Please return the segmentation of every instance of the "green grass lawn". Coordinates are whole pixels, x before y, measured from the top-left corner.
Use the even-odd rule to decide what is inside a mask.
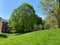
[[[10,34],[5,34],[9,37],[5,38],[0,38],[0,45],[60,45],[60,29],[49,29],[51,30],[47,30],[37,31],[33,32],[20,35]]]

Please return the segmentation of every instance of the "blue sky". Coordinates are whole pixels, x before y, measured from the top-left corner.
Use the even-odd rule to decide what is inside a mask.
[[[14,9],[15,8],[22,4],[22,3],[26,2],[32,5],[36,12],[36,14],[43,18],[44,18],[44,16],[42,10],[38,8],[38,0],[0,0],[0,17],[4,18],[5,19],[9,19],[10,14],[11,14]]]

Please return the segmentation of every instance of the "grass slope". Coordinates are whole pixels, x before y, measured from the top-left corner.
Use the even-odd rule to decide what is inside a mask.
[[[45,30],[33,32],[29,33],[16,36],[9,38],[2,42],[0,42],[0,45],[60,45],[60,29],[52,29],[50,30]]]

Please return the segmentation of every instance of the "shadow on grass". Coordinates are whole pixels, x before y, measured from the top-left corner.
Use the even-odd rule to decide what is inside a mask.
[[[7,35],[5,34],[0,34],[0,37],[3,38],[7,38]]]

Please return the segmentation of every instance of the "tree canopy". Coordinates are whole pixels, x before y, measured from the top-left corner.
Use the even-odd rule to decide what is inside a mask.
[[[14,9],[9,19],[9,25],[11,28],[12,29],[18,31],[19,32],[23,31],[21,32],[30,31],[36,30],[35,29],[35,25],[37,25],[37,23],[41,24],[39,23],[41,22],[37,22],[38,18],[38,17],[42,20],[39,16],[35,14],[35,11],[31,5],[27,3],[24,3],[18,7]]]
[[[55,19],[56,17],[56,19],[58,23],[58,27],[60,28],[60,0],[39,0],[39,3],[42,5],[40,5],[44,11],[46,15],[51,16],[53,16]]]

